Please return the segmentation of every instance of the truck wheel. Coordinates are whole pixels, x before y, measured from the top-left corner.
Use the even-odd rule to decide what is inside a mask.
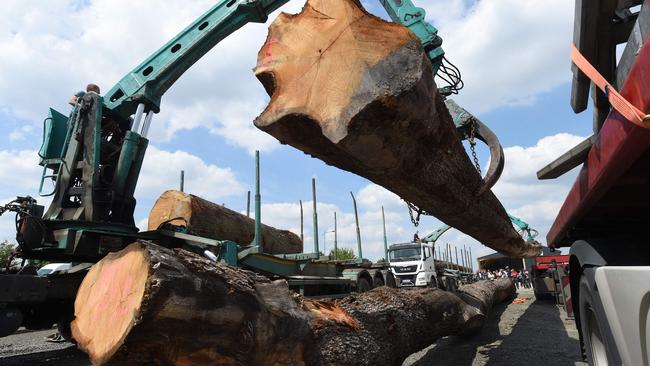
[[[397,284],[396,283],[395,278],[392,273],[388,272],[386,276],[386,286],[389,287],[393,288],[397,288]]]
[[[431,278],[430,287],[435,289],[439,288],[439,286],[436,278],[432,276]]]
[[[384,282],[384,280],[380,277],[375,277],[373,280],[373,288],[381,287],[385,285]]]
[[[617,347],[610,342],[611,336],[607,337],[610,333],[605,314],[601,304],[594,299],[599,299],[596,289],[594,277],[595,272],[595,268],[586,268],[580,278],[579,297],[580,324],[582,336],[582,342],[587,361],[590,366],[598,366],[615,364],[612,359],[612,347]]]
[[[366,292],[371,290],[373,288],[367,278],[359,278],[357,281],[357,292],[360,293]]]
[[[63,306],[59,319],[57,323],[57,329],[59,333],[65,340],[69,342],[76,343],[72,337],[71,328],[71,323],[74,318],[74,307],[71,303]]]
[[[29,330],[39,330],[50,329],[54,324],[56,320],[52,318],[55,316],[46,306],[42,305],[38,305],[24,310],[23,315],[24,318],[23,323],[24,327]]]
[[[4,337],[13,334],[21,325],[23,321],[23,317],[22,313],[19,308],[11,307],[7,307],[0,310],[0,337]]]

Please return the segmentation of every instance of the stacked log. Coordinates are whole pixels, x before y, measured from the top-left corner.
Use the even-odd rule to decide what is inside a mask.
[[[155,230],[170,225],[183,227],[190,233],[196,235],[218,240],[231,240],[242,246],[247,246],[252,243],[255,235],[253,219],[220,205],[215,204],[197,196],[173,190],[169,190],[163,193],[156,202],[150,212],[148,224],[149,230]],[[262,251],[271,254],[284,254],[301,253],[303,249],[302,241],[297,235],[287,230],[281,230],[262,224]]]
[[[383,287],[339,300],[308,300],[290,291],[285,280],[272,281],[252,272],[213,262],[181,249],[170,250],[145,242],[136,242],[120,252],[110,254],[92,268],[81,285],[75,303],[75,319],[72,324],[73,337],[95,365],[322,365],[400,365],[407,356],[429,345],[442,336],[471,333],[480,329],[490,308],[514,294],[512,281],[484,281],[462,287],[457,294],[436,289],[400,290]]]
[[[450,115],[436,87],[431,65],[416,35],[401,25],[384,21],[366,12],[357,0],[309,0],[299,15],[281,14],[270,27],[266,41],[259,53],[255,73],[271,97],[269,104],[255,122],[257,127],[277,138],[281,143],[290,145],[329,164],[362,176],[386,188],[450,225],[473,237],[482,243],[510,257],[534,256],[539,253],[539,246],[527,244],[515,231],[502,205],[491,191],[482,190],[482,180],[465,152]]]

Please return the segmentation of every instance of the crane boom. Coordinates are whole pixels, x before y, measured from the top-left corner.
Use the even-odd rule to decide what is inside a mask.
[[[521,219],[515,216],[508,213],[508,217],[515,226],[520,229],[521,232],[526,234],[526,241],[532,241],[538,236],[538,231],[530,227],[528,223]],[[422,238],[421,241],[425,243],[434,243],[446,232],[452,228],[451,226],[447,225],[443,225],[428,235]]]
[[[246,24],[252,22],[263,23],[268,19],[268,15],[288,2],[290,0],[221,0],[121,79],[106,95],[105,105],[113,113],[125,119],[137,112],[138,104],[144,104],[146,110],[157,113],[160,109],[161,99],[165,92],[177,81],[180,76],[222,40]],[[380,0],[381,5],[385,8],[392,20],[409,28],[419,37],[432,63],[434,74],[439,70],[444,53],[441,47],[443,41],[437,34],[437,29],[425,21],[425,11],[421,8],[415,7],[410,0]]]

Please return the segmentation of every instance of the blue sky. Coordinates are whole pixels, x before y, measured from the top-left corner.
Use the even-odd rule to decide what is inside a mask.
[[[409,222],[406,207],[397,197],[362,178],[326,165],[292,148],[280,144],[252,126],[252,119],[263,110],[268,98],[251,71],[269,25],[250,24],[224,41],[182,77],[163,99],[162,112],[154,118],[149,152],[138,192],[137,222],[143,224],[156,197],[166,189],[176,188],[180,169],[187,170],[186,190],[242,212],[245,208],[246,192],[254,186],[253,150],[261,149],[262,169],[263,220],[272,225],[299,232],[298,200],[305,201],[305,222],[311,222],[311,177],[317,177],[321,242],[325,231],[331,230],[333,211],[338,212],[341,246],[355,247],[350,190],[357,195],[360,205],[362,237],[366,256],[375,259],[382,257],[380,206],[386,206],[389,242],[407,241],[416,229]],[[429,20],[439,28],[449,59],[460,67],[467,87],[456,100],[495,130],[506,151],[506,171],[495,191],[507,209],[540,230],[542,241],[575,176],[575,171],[558,181],[538,182],[533,173],[591,133],[591,112],[574,115],[569,106],[570,82],[569,44],[571,40],[573,3],[561,0],[500,1],[416,0],[417,4],[426,8]],[[0,65],[0,133],[6,137],[0,143],[0,198],[3,202],[16,195],[35,194],[40,172],[34,151],[41,145],[41,121],[50,106],[67,113],[66,98],[89,82],[99,83],[104,91],[213,3],[207,0],[190,2],[170,0],[162,8],[157,1],[52,1],[45,4],[11,0],[4,3],[0,18],[0,46],[5,50]],[[472,246],[474,254],[486,254],[492,251],[459,232],[449,232],[442,239],[458,246]],[[0,218],[0,240],[12,237],[11,219]],[[432,231],[441,223],[427,217],[419,229],[421,233]],[[383,17],[384,11],[372,1],[365,1],[368,10]],[[283,10],[295,13],[301,7],[302,1],[292,0]],[[311,225],[306,225],[306,250],[311,249]],[[486,149],[478,150],[484,167],[488,158]]]

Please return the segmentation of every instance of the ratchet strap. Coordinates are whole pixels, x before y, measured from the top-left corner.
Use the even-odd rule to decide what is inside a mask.
[[[588,61],[579,51],[576,46],[572,43],[571,58],[573,62],[598,88],[604,92],[610,104],[624,117],[631,122],[643,128],[650,128],[650,116],[639,109],[627,100],[620,94],[616,90]]]

